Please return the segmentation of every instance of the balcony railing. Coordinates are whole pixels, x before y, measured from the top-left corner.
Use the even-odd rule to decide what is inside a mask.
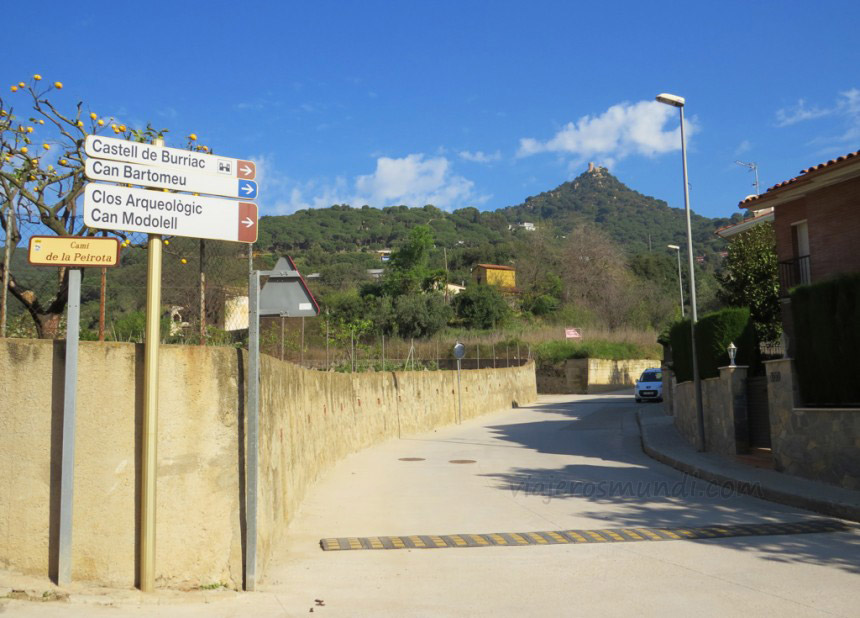
[[[784,297],[788,296],[789,290],[795,286],[811,283],[810,255],[805,255],[789,260],[779,262],[780,296]]]

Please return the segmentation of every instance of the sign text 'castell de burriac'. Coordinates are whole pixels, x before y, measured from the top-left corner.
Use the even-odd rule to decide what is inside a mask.
[[[85,151],[90,156],[85,165],[86,178],[122,184],[123,186],[91,183],[86,187],[84,195],[84,221],[87,226],[97,229],[120,230],[252,243],[257,239],[258,211],[255,203],[236,200],[257,198],[256,168],[253,162],[214,155],[93,135],[86,138]],[[186,193],[170,193],[158,190],[127,187],[133,185],[181,191]],[[192,192],[223,196],[234,199],[193,195]]]

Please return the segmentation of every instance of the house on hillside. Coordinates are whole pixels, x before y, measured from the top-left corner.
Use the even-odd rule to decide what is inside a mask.
[[[500,265],[488,264],[477,264],[472,271],[472,278],[475,283],[497,286],[503,289],[512,289],[516,288],[516,272],[513,267]]]
[[[802,170],[798,176],[775,185],[762,194],[748,197],[739,203],[739,208],[749,210],[757,215],[750,223],[768,216],[768,209],[773,217],[779,264],[781,310],[784,329],[788,336],[790,350],[794,336],[788,292],[793,287],[800,284],[819,282],[840,274],[860,271],[860,150]]]

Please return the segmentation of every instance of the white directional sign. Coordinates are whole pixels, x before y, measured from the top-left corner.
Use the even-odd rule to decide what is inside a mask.
[[[91,183],[86,186],[84,204],[84,221],[87,226],[96,229],[135,231],[149,233],[252,243],[256,242],[258,217],[256,204],[223,199]]]
[[[256,176],[256,168],[253,162],[197,152],[94,135],[88,135],[84,146],[86,154],[92,157],[186,171],[187,172],[212,174],[235,179],[254,180]]]
[[[225,176],[194,172],[176,169],[169,169],[116,161],[110,161],[90,158],[86,161],[85,172],[88,179],[179,190],[250,199],[257,198],[257,185],[254,181]]]

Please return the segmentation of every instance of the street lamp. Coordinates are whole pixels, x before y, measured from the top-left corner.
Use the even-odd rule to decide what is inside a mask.
[[[732,341],[727,348],[728,355],[730,360],[730,367],[734,367],[736,366],[735,362],[737,350],[737,348]]]
[[[675,95],[661,92],[655,99],[659,102],[678,108],[680,113],[680,126],[684,195],[685,203],[686,225],[691,301],[691,330],[693,374],[696,403],[699,440],[699,450],[705,451],[705,433],[701,383],[699,375],[696,348],[695,326],[697,322],[697,312],[695,278],[691,228],[691,219],[689,199],[684,119],[685,98]]]
[[[667,248],[671,249],[676,251],[678,266],[679,289],[680,293],[680,303],[682,318],[686,317],[685,316],[685,311],[683,294],[682,275],[681,269],[680,250],[680,246],[676,245],[667,245]]]

